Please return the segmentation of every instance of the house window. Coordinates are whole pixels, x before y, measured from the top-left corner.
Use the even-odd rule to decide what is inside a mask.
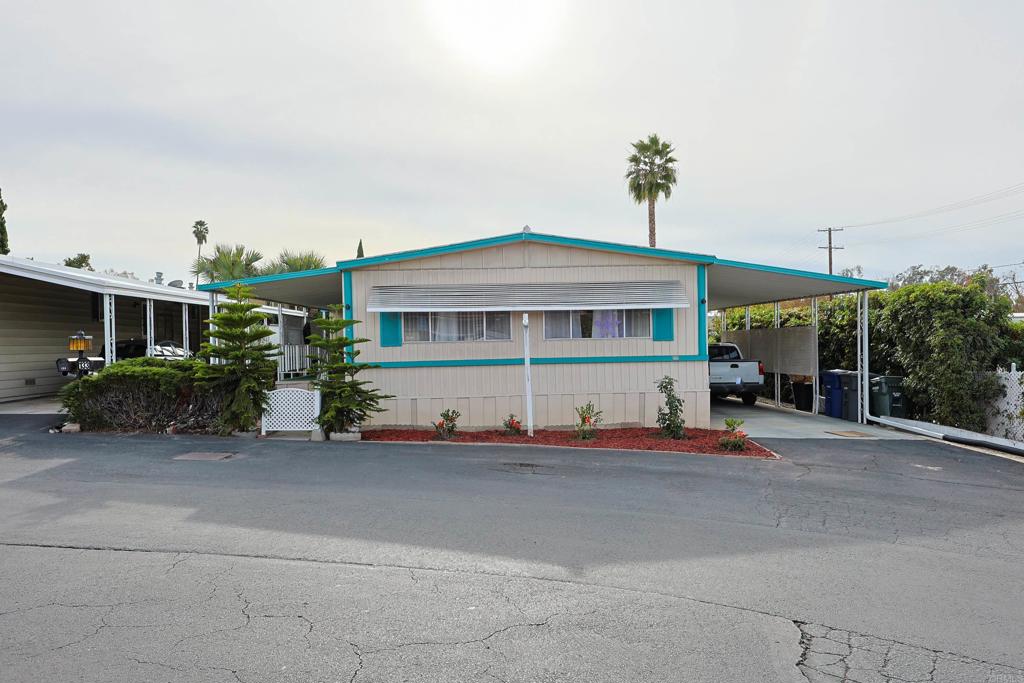
[[[592,339],[651,337],[651,313],[649,309],[606,310],[550,311],[544,313],[544,339]]]
[[[418,312],[416,313],[403,313],[403,342],[459,342],[511,340],[511,317],[509,312]]]

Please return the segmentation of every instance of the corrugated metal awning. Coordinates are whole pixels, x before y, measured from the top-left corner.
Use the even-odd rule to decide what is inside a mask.
[[[626,282],[512,283],[502,283],[443,285],[393,285],[372,287],[368,299],[367,310],[371,312],[478,311],[524,311],[682,308],[690,306],[680,281],[632,281]]]

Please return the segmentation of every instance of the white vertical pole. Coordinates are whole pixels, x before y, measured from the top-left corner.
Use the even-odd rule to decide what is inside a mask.
[[[104,341],[105,351],[104,355],[105,365],[108,366],[116,362],[116,340],[114,312],[114,294],[103,294],[104,318]]]
[[[781,374],[779,370],[780,362],[779,354],[780,348],[778,331],[776,332],[774,342],[774,364],[775,368],[774,373],[775,380],[774,395],[776,406],[781,406]],[[774,302],[774,328],[776,331],[780,329],[780,307],[779,302]]]
[[[153,299],[145,299],[146,323],[146,328],[147,346],[146,355],[150,357],[154,356],[154,324]]]
[[[525,398],[526,404],[527,430],[528,436],[534,437],[534,430],[533,401],[529,338],[530,334],[529,323],[529,314],[524,312],[522,318],[524,345]]]
[[[217,311],[217,293],[212,291],[209,294],[209,328],[210,336],[209,341],[211,345],[217,345],[217,340],[213,336],[213,332],[215,331],[216,327],[212,320]],[[216,359],[210,357],[209,362],[216,363]]]
[[[182,303],[182,329],[183,343],[182,345],[186,355],[188,355],[190,351],[189,316],[188,303]]]
[[[869,338],[869,292],[865,291],[863,294],[863,330],[862,334],[863,346],[863,375],[861,392],[862,398],[862,409],[863,423],[867,425],[870,412],[870,381]]]
[[[862,358],[862,352],[863,348],[862,341],[862,322],[861,318],[862,310],[862,299],[859,291],[856,295],[856,342],[857,346],[856,353],[856,364],[858,388],[861,386],[863,369]],[[863,423],[862,411],[863,407],[862,401],[858,401],[857,412],[857,419],[858,423]]]
[[[813,362],[812,394],[813,392],[812,414],[817,415],[819,412],[819,402],[818,397],[820,389],[819,345],[818,338],[819,312],[817,297],[812,297],[811,302],[811,306]]]
[[[280,302],[277,307],[278,324],[277,329],[278,356],[277,373],[279,382],[284,380],[284,367],[285,363],[284,352],[284,325],[283,306]]]
[[[745,306],[745,329],[749,331],[751,328],[751,315],[750,306]]]

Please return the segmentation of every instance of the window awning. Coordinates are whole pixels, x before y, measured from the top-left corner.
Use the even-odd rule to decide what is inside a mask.
[[[393,285],[372,287],[368,299],[367,310],[371,312],[482,311],[519,311],[639,309],[678,308],[689,307],[689,302],[680,281],[633,281],[625,282],[513,283],[500,283],[445,285]]]

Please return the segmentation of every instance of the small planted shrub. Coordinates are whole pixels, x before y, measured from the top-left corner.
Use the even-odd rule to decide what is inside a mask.
[[[682,413],[683,400],[676,393],[674,377],[665,376],[656,383],[658,391],[664,396],[664,406],[658,407],[656,420],[663,436],[673,439],[686,439],[685,422]]]
[[[503,421],[504,433],[507,435],[521,435],[523,432],[522,425],[518,418],[514,414],[510,413]]]
[[[725,424],[728,434],[720,438],[719,444],[724,450],[731,451],[742,451],[746,449],[747,445],[747,433],[738,430],[743,425],[744,421],[736,418],[725,418]]]
[[[436,433],[435,438],[443,441],[451,440],[457,434],[457,421],[461,414],[458,410],[450,409],[446,409],[441,412],[439,421],[433,423]]]
[[[581,440],[588,440],[596,437],[596,425],[602,421],[601,415],[602,411],[597,410],[591,401],[583,406],[577,406],[575,410],[578,416],[578,421],[575,426],[576,437]]]

